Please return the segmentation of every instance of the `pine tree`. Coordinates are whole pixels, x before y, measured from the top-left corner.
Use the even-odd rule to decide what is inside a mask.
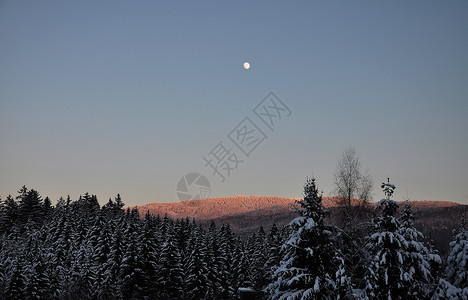
[[[234,244],[233,235],[230,228],[229,224],[225,225],[223,224],[220,230],[219,235],[220,241],[218,261],[220,267],[219,271],[220,277],[220,299],[233,299],[237,296],[237,292],[234,287],[234,271],[233,258]]]
[[[18,217],[18,205],[11,195],[9,195],[2,204],[0,208],[0,233],[5,232],[9,232],[13,226],[16,222]]]
[[[141,256],[141,246],[138,240],[138,225],[131,218],[130,220],[124,233],[125,239],[125,250],[123,253],[118,283],[121,287],[122,295],[124,299],[140,299],[143,291],[142,288],[143,280],[142,276],[143,262]]]
[[[67,286],[68,293],[72,298],[78,296],[85,299],[90,299],[94,291],[91,288],[94,282],[93,281],[95,277],[95,270],[90,259],[92,256],[92,248],[88,247],[84,242],[79,248],[74,250],[69,273],[70,277],[70,281],[68,287]]]
[[[335,274],[335,289],[336,299],[354,299],[353,292],[353,286],[351,278],[347,269],[347,264],[346,266],[344,254],[343,256],[340,249],[335,254],[335,260],[337,267]]]
[[[18,210],[18,221],[22,224],[26,224],[30,218],[34,224],[39,224],[42,222],[43,208],[42,203],[42,199],[38,192],[34,189],[28,190],[26,186],[23,186],[18,192],[20,195],[16,197],[19,199]]]
[[[43,211],[42,213],[43,217],[43,221],[48,221],[52,217],[53,211],[53,207],[51,203],[51,201],[49,197],[46,197],[43,202]]]
[[[209,281],[207,276],[209,267],[206,262],[205,258],[206,254],[206,247],[203,228],[197,226],[192,232],[188,247],[189,254],[187,258],[185,270],[185,297],[189,299],[202,299],[204,298],[209,287]]]
[[[468,297],[468,231],[466,219],[466,215],[462,214],[461,225],[458,233],[450,244],[450,252],[447,261],[446,276],[446,280],[453,285],[463,290]]]
[[[159,277],[156,282],[158,287],[157,291],[159,299],[179,299],[183,298],[183,272],[180,255],[179,251],[175,245],[174,238],[169,234],[162,247],[159,263],[160,265],[158,273]]]
[[[252,260],[251,269],[253,284],[255,290],[263,290],[266,286],[268,281],[267,272],[265,268],[265,264],[268,257],[265,252],[269,251],[266,239],[266,235],[262,226],[261,225],[253,240],[252,248],[251,253]]]
[[[99,237],[98,238],[92,254],[92,260],[96,268],[95,280],[93,284],[93,297],[99,299],[111,299],[111,288],[109,285],[109,278],[107,278],[107,269],[108,265],[107,262],[109,258],[110,254],[111,234],[109,228],[109,224],[111,220],[108,222],[104,223],[99,233]]]
[[[80,196],[78,200],[71,203],[72,208],[72,212],[75,217],[89,221],[89,220],[93,221],[96,215],[99,213],[100,209],[99,203],[97,199],[96,195],[92,195],[88,193],[85,193],[84,196]]]
[[[140,249],[140,255],[142,262],[142,268],[141,273],[142,281],[141,285],[142,291],[142,296],[150,299],[155,292],[156,288],[155,282],[157,281],[158,255],[158,248],[155,235],[153,231],[152,220],[150,216],[147,216],[145,220],[139,237]],[[180,262],[180,256],[179,258],[179,264]]]
[[[124,206],[125,205],[121,198],[120,194],[117,194],[116,198],[115,196],[115,207],[120,211]]]
[[[107,262],[106,275],[108,279],[111,283],[116,283],[120,272],[121,265],[125,249],[124,250],[124,245],[122,233],[120,227],[116,227],[111,237],[111,242],[109,256]]]
[[[6,299],[16,300],[15,299],[21,300],[24,299],[26,287],[26,280],[23,274],[24,274],[22,266],[22,262],[17,258],[12,264],[12,269],[11,274],[8,281],[7,286],[5,293]]]
[[[334,254],[331,239],[331,233],[323,222],[327,214],[323,208],[322,201],[322,197],[319,193],[316,184],[315,179],[308,179],[304,187],[304,196],[303,200],[298,201],[301,207],[299,211],[300,216],[295,219],[291,222],[292,232],[287,240],[282,247],[283,256],[279,266],[275,271],[273,275],[274,282],[269,285],[266,290],[270,295],[271,299],[324,299],[335,298],[335,282],[334,280],[336,269],[333,264],[334,258]]]
[[[368,238],[367,248],[370,256],[370,260],[367,273],[365,278],[366,282],[365,292],[371,299],[404,299],[408,293],[407,287],[403,282],[405,274],[403,257],[405,256],[404,247],[406,241],[403,235],[399,233],[400,225],[398,219],[394,216],[399,205],[394,201],[390,199],[393,194],[395,186],[388,181],[388,183],[383,183],[382,187],[386,197],[378,202],[377,207],[382,209],[381,216],[374,218],[373,223],[373,232]]]
[[[233,284],[236,291],[240,288],[253,288],[253,277],[251,271],[251,258],[248,252],[248,248],[246,244],[238,237],[235,245],[233,265],[234,279]]]
[[[125,244],[123,238],[122,229],[120,228],[120,224],[114,224],[115,227],[110,235],[110,240],[109,253],[107,259],[102,267],[104,272],[102,279],[101,288],[99,292],[99,299],[121,299],[122,297],[118,281],[125,249]]]
[[[6,260],[6,255],[4,247],[4,241],[1,241],[0,244],[0,299],[5,299],[5,292],[7,287]]]
[[[112,212],[115,206],[115,204],[112,199],[113,198],[109,198],[108,202],[102,207],[102,210],[111,214],[112,214]]]
[[[440,264],[441,262],[439,255],[432,253],[422,241],[425,236],[414,227],[414,217],[411,208],[410,202],[406,201],[403,212],[399,220],[400,226],[398,233],[405,237],[405,242],[402,246],[403,250],[403,273],[400,279],[403,286],[402,290],[407,291],[407,295],[402,296],[406,299],[418,299],[427,297],[431,294],[431,287],[435,285],[437,279],[432,276],[436,273],[431,269],[433,263]]]
[[[120,194],[117,194],[114,201],[110,198],[106,205],[105,204],[102,208],[102,210],[110,214],[111,217],[114,217],[123,214],[122,208],[125,205],[122,200]]]
[[[53,292],[58,294],[62,292],[66,285],[67,272],[71,265],[71,260],[70,262],[72,243],[71,244],[72,227],[68,215],[63,215],[57,222],[57,223],[50,235],[51,252],[49,255],[50,276],[53,280],[52,286],[57,291]]]
[[[280,249],[283,241],[280,235],[280,233],[276,223],[273,223],[272,227],[271,227],[267,237],[266,246],[266,250],[267,250],[264,267],[265,273],[265,277],[269,281],[271,278],[273,273],[272,268],[277,265],[279,265],[280,259]]]
[[[216,226],[214,222],[215,221],[211,221],[207,237],[206,236],[207,244],[207,249],[205,259],[206,262],[209,267],[207,277],[209,284],[209,289],[208,294],[206,298],[211,299],[219,299],[222,291],[221,284],[221,266],[219,262],[220,250],[218,234]]]
[[[439,283],[436,289],[434,294],[432,295],[431,300],[453,300],[468,299],[468,289],[465,288],[464,290],[453,285],[449,282],[442,278],[440,278]]]

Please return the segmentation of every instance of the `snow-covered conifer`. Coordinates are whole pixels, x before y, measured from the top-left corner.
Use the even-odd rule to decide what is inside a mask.
[[[468,295],[468,231],[466,219],[466,215],[464,213],[461,220],[461,225],[458,233],[450,244],[450,251],[449,255],[447,259],[446,280],[455,286],[465,290]]]
[[[404,206],[404,211],[399,219],[400,223],[400,227],[398,231],[405,239],[405,243],[403,245],[403,272],[401,275],[401,283],[408,294],[404,295],[405,299],[414,299],[427,298],[432,291],[437,279],[433,277],[433,273],[431,269],[431,261],[440,264],[441,262],[439,255],[432,253],[422,240],[424,238],[423,234],[416,229],[413,222],[414,218],[411,208],[411,204],[408,200]]]
[[[382,209],[381,215],[373,219],[373,230],[368,239],[367,247],[370,257],[367,273],[365,277],[366,284],[365,288],[365,292],[368,297],[372,299],[405,299],[404,296],[408,294],[404,289],[405,285],[401,284],[405,274],[403,257],[405,256],[404,247],[406,241],[403,235],[399,231],[400,225],[398,220],[395,216],[398,206],[396,202],[390,199],[392,197],[395,186],[389,182],[382,184],[382,188],[386,196],[386,198],[379,201],[376,207]]]
[[[200,299],[204,298],[210,284],[208,277],[208,266],[205,259],[206,255],[205,231],[200,227],[194,227],[192,233],[192,235],[189,241],[188,248],[189,255],[188,255],[185,268],[185,296],[190,299]]]
[[[175,242],[170,229],[168,232],[167,240],[163,243],[160,258],[159,275],[157,279],[157,294],[159,299],[179,299],[183,297],[183,271],[179,251],[175,245]]]
[[[229,225],[222,225],[219,233],[220,245],[218,260],[220,269],[219,268],[219,272],[221,280],[220,285],[221,290],[219,296],[223,299],[231,299],[236,298],[237,292],[234,288],[233,280],[234,274],[233,270],[234,270],[233,260],[234,242],[232,233]]]
[[[334,265],[334,254],[330,236],[331,234],[324,222],[326,214],[322,205],[322,196],[320,195],[316,185],[315,179],[308,179],[305,184],[304,189],[304,198],[298,202],[301,207],[299,211],[300,216],[295,219],[291,222],[292,232],[282,247],[283,256],[279,266],[275,271],[273,275],[273,282],[266,288],[266,292],[269,293],[271,299],[324,299],[335,298],[335,278],[336,268]]]

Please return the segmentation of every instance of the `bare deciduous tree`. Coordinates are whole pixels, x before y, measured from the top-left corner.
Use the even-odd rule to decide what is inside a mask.
[[[336,168],[334,174],[334,187],[335,185],[334,193],[338,198],[340,206],[344,208],[347,225],[351,225],[352,215],[351,217],[353,204],[364,204],[372,199],[373,180],[367,171],[363,171],[359,157],[353,147],[349,147],[343,152],[342,156],[338,159]],[[361,200],[356,203],[353,203],[353,199]]]
[[[373,185],[373,181],[368,172],[363,170],[359,157],[354,148],[348,147],[342,154],[338,160],[334,174],[334,193],[338,202],[337,214],[335,220],[335,227],[338,233],[336,242],[344,259],[345,267],[352,281],[359,286],[366,271],[362,260],[366,257],[363,247],[363,239],[366,234],[361,222],[368,217],[369,211],[367,203],[372,198],[371,194]]]

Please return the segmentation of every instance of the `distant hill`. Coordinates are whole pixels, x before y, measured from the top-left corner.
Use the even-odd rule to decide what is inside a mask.
[[[248,234],[258,229],[261,225],[267,229],[274,223],[280,226],[288,224],[296,215],[295,210],[297,206],[295,198],[287,198],[268,196],[233,196],[235,197],[214,198],[168,203],[153,203],[137,206],[142,217],[148,212],[155,215],[166,216],[174,219],[181,218],[193,218],[204,224],[209,224],[213,219],[217,225],[229,224],[233,230],[241,234]],[[454,202],[440,201],[413,201],[412,206],[415,217],[415,225],[426,236],[433,240],[443,255],[448,249],[448,243],[451,239],[453,230],[459,227],[460,214],[468,211],[468,205],[462,205]],[[329,197],[323,197],[323,205],[333,211],[336,207],[336,199]],[[372,202],[366,206],[367,214],[362,221],[370,221],[375,212],[373,208],[376,203]]]
[[[252,228],[257,228],[261,224],[265,227],[269,227],[274,221],[281,226],[296,216],[295,209],[298,207],[296,202],[299,198],[288,198],[269,196],[232,196],[234,197],[212,198],[169,203],[153,203],[137,206],[139,211],[142,216],[148,212],[155,215],[166,216],[174,219],[181,218],[193,218],[200,221],[213,220],[223,223],[230,223],[233,229],[244,230],[248,230]],[[413,201],[413,211],[416,213],[421,210],[438,209],[442,208],[459,206],[460,204],[452,202],[440,201]],[[325,207],[332,208],[336,207],[337,198],[323,197],[323,203]],[[369,208],[375,206],[375,203],[371,202]],[[352,201],[358,203],[357,199]]]
[[[234,197],[211,198],[168,203],[152,203],[139,206],[136,206],[143,216],[146,212],[156,215],[158,214],[162,216],[166,214],[172,218],[194,218],[198,220],[208,220],[236,216],[242,214],[251,214],[259,216],[263,215],[288,214],[293,214],[296,206],[296,201],[300,198],[288,198],[269,196],[232,196]],[[461,205],[457,203],[442,201],[415,201],[413,205],[414,210],[433,208],[449,207]],[[336,206],[336,199],[329,197],[323,197],[323,202],[324,206],[330,208]],[[376,205],[371,202],[370,205]]]
[[[294,205],[296,199],[266,196],[233,196],[235,197],[211,198],[195,200],[190,200],[182,202],[164,203],[154,203],[138,206],[137,207],[142,215],[148,211],[153,214],[158,214],[162,216],[166,214],[172,218],[194,218],[198,220],[208,220],[257,211],[276,210],[289,212]]]

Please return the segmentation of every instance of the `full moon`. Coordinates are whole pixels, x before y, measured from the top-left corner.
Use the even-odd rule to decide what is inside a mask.
[[[243,66],[244,68],[244,69],[248,70],[250,67],[250,63],[248,62],[244,62]]]

